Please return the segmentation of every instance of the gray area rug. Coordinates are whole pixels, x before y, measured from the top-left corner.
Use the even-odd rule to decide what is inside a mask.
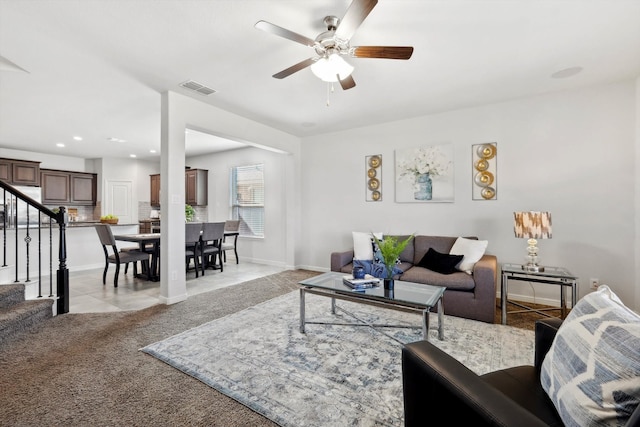
[[[388,310],[341,301],[337,303],[339,310],[335,316],[330,314],[330,299],[307,294],[307,321],[357,323],[353,316],[371,323],[388,323],[412,326],[417,328],[379,328],[308,324],[304,335],[299,332],[299,293],[294,291],[194,328],[142,348],[145,352],[194,377],[283,426],[403,426],[401,366],[401,344],[422,339],[419,315]],[[445,340],[437,340],[437,330],[430,331],[430,340],[478,374],[534,362],[534,332],[522,329],[445,316]],[[432,314],[431,325],[437,325],[437,317]]]

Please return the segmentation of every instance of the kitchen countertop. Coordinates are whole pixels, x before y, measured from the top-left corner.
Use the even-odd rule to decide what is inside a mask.
[[[90,227],[100,223],[99,219],[94,221],[77,221],[69,222],[66,227]],[[110,224],[112,227],[117,226],[136,226],[140,224],[136,223],[118,223],[116,224]]]
[[[100,221],[76,221],[67,223],[66,229],[75,228],[79,228],[94,227],[95,225],[100,223]],[[140,223],[136,222],[137,223],[124,223],[112,224],[111,223],[112,227],[125,226],[133,226],[138,227]],[[42,228],[49,228],[49,222],[40,224]],[[31,224],[29,227],[32,230],[37,229],[38,225]],[[17,229],[22,229],[26,228],[26,225],[20,225]],[[5,230],[15,230],[15,227],[8,228]],[[55,222],[53,222],[54,228],[58,228]],[[0,229],[2,229],[1,224],[0,225]]]

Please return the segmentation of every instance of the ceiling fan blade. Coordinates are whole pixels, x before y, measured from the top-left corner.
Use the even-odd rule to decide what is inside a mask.
[[[335,32],[336,37],[343,40],[349,40],[371,11],[377,4],[378,0],[353,0],[339,24]]]
[[[414,47],[383,46],[359,46],[357,47],[352,47],[350,53],[352,57],[361,58],[375,58],[408,60],[412,55]]]
[[[310,47],[314,47],[316,43],[314,40],[271,23],[261,20],[256,23],[255,27],[266,32],[288,39],[302,44]]]
[[[273,77],[278,79],[282,79],[294,73],[310,66],[318,59],[316,58],[309,58],[302,61],[280,72],[273,75]]]
[[[352,88],[356,86],[356,84],[352,76],[350,75],[341,80],[338,77],[338,79],[343,90],[347,90]]]

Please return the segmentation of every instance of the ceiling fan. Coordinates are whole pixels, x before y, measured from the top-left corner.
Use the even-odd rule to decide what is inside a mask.
[[[306,59],[273,75],[274,78],[281,79],[287,77],[296,72],[309,67],[315,75],[325,81],[332,82],[339,81],[342,89],[346,90],[352,88],[356,85],[351,73],[354,68],[340,56],[348,56],[356,58],[368,58],[399,59],[408,60],[413,52],[413,47],[399,46],[350,46],[350,39],[365,19],[376,5],[379,0],[353,0],[342,19],[332,16],[325,17],[324,22],[328,30],[320,34],[314,40],[271,23],[261,20],[256,23],[254,27],[267,32],[294,41],[315,49],[317,56]]]

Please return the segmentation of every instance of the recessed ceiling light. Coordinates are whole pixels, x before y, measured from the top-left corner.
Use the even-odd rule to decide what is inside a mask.
[[[561,78],[566,78],[574,76],[580,73],[583,69],[583,68],[579,66],[574,66],[576,67],[572,67],[560,70],[552,74],[551,77],[554,78],[560,79]]]
[[[65,147],[65,144],[61,143],[57,143],[56,146],[59,147]]]
[[[152,149],[148,152],[155,154],[156,152],[156,150]]]
[[[130,154],[131,159],[132,158],[136,158],[137,156],[134,154]]]
[[[108,141],[113,142],[117,142],[122,143],[126,142],[126,140],[119,138],[114,137],[110,137],[109,139],[108,137]]]
[[[82,141],[83,139],[82,137],[78,136],[74,136],[73,139],[77,141]]]

